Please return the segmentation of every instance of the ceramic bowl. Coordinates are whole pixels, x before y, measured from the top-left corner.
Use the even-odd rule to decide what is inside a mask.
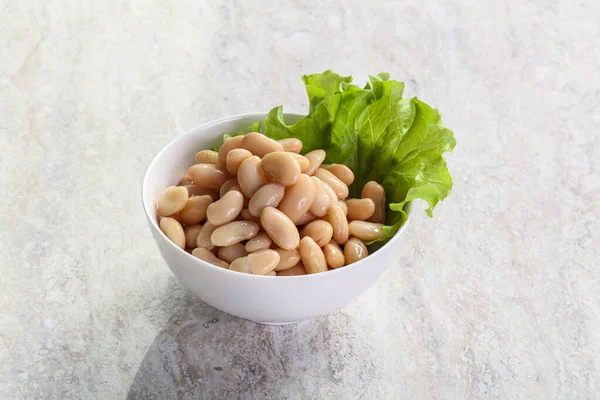
[[[170,142],[151,162],[144,177],[142,187],[142,203],[154,239],[163,258],[171,270],[183,284],[203,301],[224,312],[262,324],[286,324],[317,317],[336,311],[354,300],[374,283],[390,264],[402,242],[402,238],[410,220],[410,204],[409,209],[409,220],[387,244],[361,261],[335,270],[317,274],[297,276],[262,276],[239,273],[208,264],[176,246],[159,229],[155,208],[156,200],[163,189],[176,184],[194,162],[194,156],[197,151],[211,148],[224,133],[245,129],[254,121],[264,119],[266,113],[250,113],[226,117],[203,124]],[[286,122],[291,123],[302,117],[298,114],[285,114]]]

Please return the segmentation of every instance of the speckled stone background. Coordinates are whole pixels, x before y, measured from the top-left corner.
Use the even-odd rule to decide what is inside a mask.
[[[66,1],[0,0],[0,399],[600,399],[600,141],[600,4],[596,1],[465,2],[460,0],[311,2],[307,1]],[[187,129],[220,116],[285,104],[289,110],[305,110],[307,102],[299,76],[329,68],[360,76],[385,70],[407,83],[407,90],[439,108],[447,125],[455,130],[459,145],[448,159],[456,183],[453,195],[436,209],[434,220],[420,213],[409,228],[404,249],[377,284],[350,306],[330,316],[285,327],[263,327],[222,313],[192,297],[168,270],[153,243],[140,206],[140,184],[145,167],[162,146]]]

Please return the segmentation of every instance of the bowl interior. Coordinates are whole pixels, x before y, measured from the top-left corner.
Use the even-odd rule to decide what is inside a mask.
[[[258,120],[264,120],[266,112],[242,114],[223,118],[203,124],[170,142],[154,159],[151,163],[144,178],[142,188],[142,199],[145,212],[152,227],[171,247],[176,248],[159,229],[155,206],[157,198],[166,187],[177,184],[187,171],[189,167],[195,163],[194,155],[201,149],[211,149],[222,138],[223,134],[235,132],[239,130],[246,130],[250,124]],[[404,230],[410,221],[412,212],[411,204],[407,204],[408,220],[392,239],[377,251],[380,252],[391,246]],[[242,279],[272,278],[271,277],[242,274],[220,268],[207,263],[212,268],[217,269],[221,273],[234,274]],[[283,115],[287,124],[292,124],[304,116],[296,113],[287,113]],[[362,261],[348,266],[328,272],[328,274],[341,274],[351,269],[358,268]],[[276,279],[316,279],[320,274],[298,276],[280,277]],[[184,258],[189,257],[200,263],[205,263],[177,248]]]

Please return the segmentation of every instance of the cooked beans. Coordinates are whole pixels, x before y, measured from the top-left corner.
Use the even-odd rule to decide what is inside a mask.
[[[210,150],[202,150],[195,154],[195,160],[197,164],[218,164],[218,152],[217,152]]]
[[[345,201],[341,200],[336,203],[343,211],[345,216],[347,217],[348,211],[348,207]]]
[[[346,243],[344,247],[344,254],[346,265],[348,265],[358,261],[368,256],[368,251],[366,247],[363,242],[356,238],[352,237]]]
[[[159,226],[161,230],[174,244],[183,249],[185,248],[186,243],[186,239],[184,231],[181,225],[178,221],[174,219],[169,217],[165,217],[160,220]]]
[[[218,166],[223,169],[226,169],[226,162],[227,154],[232,150],[238,148],[243,148],[242,144],[243,136],[236,136],[226,140],[223,144],[219,150],[218,155]]]
[[[330,185],[324,182],[323,181],[323,186],[327,195],[329,199],[331,204],[333,204],[337,203],[338,199],[338,198],[335,192],[331,187]]]
[[[184,229],[186,244],[186,248],[192,249],[197,247],[197,237],[202,225],[196,224],[198,225],[191,225],[185,228]]]
[[[342,209],[339,205],[331,205],[326,216],[328,221],[331,225],[333,229],[333,239],[339,244],[344,244],[348,240],[349,232],[349,228],[347,220],[345,215]]]
[[[210,251],[204,248],[198,247],[192,251],[192,255],[206,262],[217,266],[223,268],[227,269],[229,267],[228,263],[218,258]]]
[[[314,175],[330,186],[334,191],[338,199],[344,199],[348,196],[349,192],[348,186],[332,173],[327,170],[322,168],[318,168],[314,173]]]
[[[299,139],[295,138],[285,138],[287,139],[282,139],[277,141],[283,146],[284,151],[296,153],[300,153],[301,150],[303,145],[301,141]]]
[[[245,149],[237,148],[239,149],[234,149],[229,152],[226,157],[226,168],[229,173],[233,176],[237,176],[237,174],[239,167],[244,160],[252,156],[251,152]]]
[[[345,184],[349,186],[353,183],[355,178],[354,174],[350,168],[345,165],[341,164],[331,164],[327,169]]]
[[[240,214],[241,220],[243,220],[257,222],[259,221],[259,218],[253,216],[248,209],[242,209],[241,213]]]
[[[385,223],[386,219],[386,199],[384,187],[374,181],[368,181],[363,188],[361,196],[363,198],[369,198],[373,200],[375,204],[375,210],[372,216],[368,218],[369,222],[381,223]]]
[[[375,204],[373,200],[369,198],[365,198],[361,199],[350,199],[346,201],[347,206],[348,210],[347,215],[348,220],[352,221],[357,220],[362,221],[366,220],[372,216],[375,210]]]
[[[219,190],[222,184],[230,178],[229,174],[225,170],[220,168],[213,164],[197,164],[189,168],[188,172],[192,179],[195,185],[210,189]]]
[[[275,271],[282,271],[294,267],[300,260],[300,253],[298,249],[288,250],[278,248],[274,250],[279,254],[280,258],[279,264],[275,267]]]
[[[238,191],[240,191],[239,182],[238,184],[237,178],[231,178],[224,183],[219,190],[219,198],[222,197],[228,192],[233,189],[237,188]]]
[[[214,246],[221,246],[223,247],[232,245],[252,238],[258,234],[259,228],[257,223],[249,221],[234,221],[218,227],[214,230],[211,236],[211,241]]]
[[[385,234],[382,228],[383,224],[369,222],[363,221],[352,221],[349,225],[349,234],[363,241],[369,242],[375,240],[382,238]]]
[[[240,214],[244,204],[244,197],[242,193],[236,190],[231,190],[223,195],[219,200],[209,205],[206,212],[206,215],[210,223],[216,226],[220,226],[232,221]]]
[[[301,172],[300,166],[291,153],[279,151],[280,152],[271,152],[263,157],[261,163],[262,170],[266,176],[270,177],[272,180],[285,186],[294,185],[299,179]]]
[[[296,184],[286,188],[285,196],[279,205],[278,209],[284,213],[294,222],[298,221],[310,208],[314,199],[316,189],[310,177],[305,174],[301,174]]]
[[[309,211],[310,212],[307,212],[294,223],[297,225],[304,225],[316,219],[316,216],[314,215]]]
[[[312,176],[311,179],[315,187],[315,194],[314,199],[309,209],[312,214],[319,217],[323,217],[326,213],[331,203],[330,199],[326,191],[324,182],[319,179],[319,178]]]
[[[354,185],[355,177],[351,169],[341,164],[322,164],[328,155],[320,148],[301,156],[302,142],[295,137],[277,141],[257,132],[226,139],[219,151],[201,150],[195,154],[196,164],[190,167],[177,186],[169,186],[158,196],[156,210],[160,228],[173,243],[196,257],[220,267],[244,273],[267,276],[293,276],[317,273],[339,268],[367,257],[368,250],[365,244],[384,237],[383,225],[386,219],[386,199],[384,187],[372,180],[363,186],[360,200],[348,198],[350,185]]]
[[[230,246],[224,247],[220,247],[218,251],[218,258],[230,263],[239,258],[244,257],[248,255],[248,253],[245,248],[244,244],[240,243],[235,244]]]
[[[209,222],[206,222],[202,227],[198,233],[197,237],[196,246],[199,247],[206,248],[207,250],[211,250],[215,247],[211,241],[211,236],[214,231],[217,228]]]
[[[269,249],[272,243],[271,239],[265,232],[261,232],[247,242],[245,246],[245,250],[249,253],[253,253],[260,250],[264,250]]]
[[[308,274],[323,272],[327,271],[327,265],[325,257],[322,250],[316,242],[310,237],[306,235],[300,242],[300,251],[302,262]]]
[[[200,196],[195,196],[188,199],[184,207],[179,213],[179,218],[182,223],[189,225],[197,224],[204,221],[206,219],[206,215],[207,209],[212,202],[212,197],[208,195],[204,195]]]
[[[160,216],[169,216],[175,214],[184,208],[188,199],[189,195],[187,189],[183,187],[171,186],[163,190],[159,197],[157,201],[157,214]]]
[[[243,273],[250,273],[247,262],[247,258],[246,256],[235,259],[233,262],[230,263],[229,269],[235,271]]]
[[[302,155],[291,152],[289,152],[294,158],[299,165],[300,167],[301,173],[306,173],[308,170],[310,166],[309,160],[304,156]]]
[[[333,231],[332,225],[326,221],[322,220],[316,220],[309,223],[304,227],[300,233],[301,237],[309,236],[321,247],[325,246],[332,239]]]
[[[345,265],[345,258],[343,252],[337,244],[333,243],[328,243],[323,247],[323,251],[327,264],[330,268],[335,269],[339,268]]]
[[[243,147],[251,152],[255,155],[261,158],[270,153],[280,151],[278,152],[283,152],[284,148],[282,144],[260,133],[253,132],[246,134],[243,138],[242,143]]]
[[[277,271],[277,276],[289,276],[306,275],[306,271],[303,264],[300,262],[294,266],[285,270],[278,272]]]
[[[239,167],[237,177],[242,192],[246,197],[250,198],[255,194],[257,190],[265,184],[266,180],[262,173],[260,166],[260,158],[257,156],[253,156],[244,160]]]
[[[267,249],[255,252],[248,255],[246,263],[250,272],[257,275],[265,275],[274,270],[278,264],[280,260],[280,256],[276,251]]]
[[[305,156],[309,161],[309,167],[306,173],[308,175],[313,175],[314,173],[320,166],[325,159],[326,155],[325,150],[314,150],[306,154]]]
[[[248,209],[251,215],[255,217],[260,217],[262,210],[266,207],[277,207],[283,198],[285,193],[285,188],[283,185],[276,183],[269,183],[259,188],[249,201]]]
[[[292,221],[281,211],[272,207],[265,207],[261,214],[261,223],[264,229],[275,244],[284,249],[292,250],[298,247],[300,239],[298,230]]]
[[[208,195],[215,201],[219,199],[219,194],[217,191],[197,186],[192,183],[193,184],[187,184],[183,186],[188,190],[188,193],[189,197],[195,196]]]

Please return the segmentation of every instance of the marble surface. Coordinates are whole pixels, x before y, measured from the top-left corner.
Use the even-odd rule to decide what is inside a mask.
[[[597,135],[600,127],[600,7],[597,1],[466,2],[457,0],[312,2],[308,1],[141,1],[0,1],[0,220],[0,399],[398,399],[596,399],[600,397],[600,142]],[[173,137],[202,122],[228,114],[267,109],[282,102],[291,110],[307,109],[300,75],[329,68],[361,76],[384,70],[407,82],[407,91],[440,108],[446,124],[455,130],[459,145],[448,159],[456,183],[453,195],[436,209],[434,220],[420,213],[408,231],[405,248],[376,285],[350,306],[330,316],[285,327],[260,326],[224,314],[192,297],[168,270],[153,243],[140,206],[140,179],[151,158]]]

